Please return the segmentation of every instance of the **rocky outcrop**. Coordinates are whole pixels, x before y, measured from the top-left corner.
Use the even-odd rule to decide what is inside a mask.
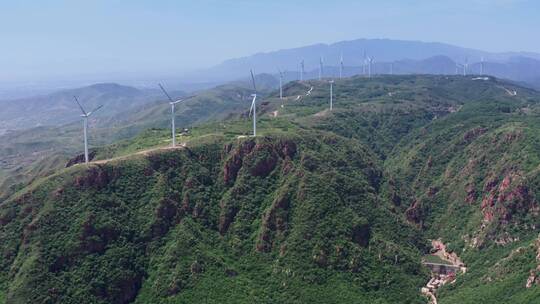
[[[232,184],[235,180],[241,168],[248,162],[249,166],[248,170],[251,175],[260,177],[264,177],[270,174],[276,167],[280,160],[291,160],[297,152],[297,146],[292,140],[282,140],[275,142],[271,142],[263,139],[258,142],[254,140],[248,140],[238,144],[235,149],[231,144],[224,146],[224,158],[226,159],[223,170],[223,180],[226,185]]]
[[[261,229],[256,247],[257,251],[262,252],[269,252],[274,246],[274,239],[284,235],[287,229],[288,212],[290,205],[290,199],[288,194],[283,194],[274,201],[267,212],[264,214],[262,222]]]
[[[178,208],[176,202],[170,199],[165,198],[160,201],[157,208],[155,212],[155,220],[151,227],[152,237],[161,237],[165,235],[169,230],[171,226],[175,223],[175,219],[178,212]]]
[[[527,186],[525,178],[518,172],[511,172],[506,174],[499,184],[495,178],[488,179],[484,186],[484,195],[481,206],[484,222],[489,223],[499,218],[503,223],[508,223],[516,212],[527,212],[529,211],[538,212],[538,208],[536,203]]]
[[[66,168],[69,167],[73,166],[77,164],[83,163],[85,162],[85,158],[84,154],[81,154],[69,160],[68,161],[65,166]],[[95,158],[96,154],[96,151],[90,151],[88,157],[89,155],[89,161],[91,161]]]
[[[87,189],[92,188],[99,189],[104,187],[108,185],[113,178],[104,167],[100,166],[92,166],[82,175],[77,176],[74,181],[74,186],[80,189]]]
[[[423,214],[419,200],[415,200],[411,205],[405,212],[406,219],[410,222],[419,225],[423,222],[422,221]]]
[[[253,177],[265,177],[272,173],[280,164],[284,164],[281,173],[288,174],[293,170],[293,164],[292,160],[295,156],[297,152],[297,146],[293,141],[284,139],[275,141],[262,138],[257,140],[251,139],[240,143],[234,147],[228,144],[224,148],[224,155],[225,163],[223,169],[223,180],[225,185],[232,185],[236,179],[241,169]],[[273,212],[279,209],[286,209],[288,205],[288,199],[282,198],[282,200],[278,199],[270,210],[265,216],[267,229],[263,229],[258,246],[259,251],[266,251],[269,246],[270,231],[282,228],[283,223],[283,219]],[[243,187],[233,187],[231,191],[231,197],[226,197],[221,200],[220,205],[219,231],[222,235],[226,233],[229,227],[240,209],[233,197],[241,194]]]
[[[466,186],[466,200],[465,198],[466,203],[471,204],[472,204],[475,202],[477,198],[477,193],[474,184],[471,183]]]
[[[515,130],[510,132],[509,132],[504,135],[504,142],[505,144],[509,144],[515,141],[520,140],[522,139],[524,135],[522,130]]]
[[[238,172],[242,166],[243,162],[243,158],[252,151],[256,141],[250,140],[241,143],[240,145],[233,150],[232,148],[232,144],[226,145],[224,149],[227,154],[230,155],[228,160],[225,163],[223,171],[224,184],[231,184],[236,179]]]
[[[487,128],[477,127],[479,128],[475,128],[468,131],[463,135],[463,141],[467,143],[469,143],[473,141],[477,138],[486,133],[488,130]]]

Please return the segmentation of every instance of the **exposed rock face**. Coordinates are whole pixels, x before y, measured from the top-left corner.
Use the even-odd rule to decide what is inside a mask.
[[[507,144],[511,143],[517,140],[519,140],[523,138],[523,131],[521,130],[517,130],[515,131],[509,132],[505,134],[504,139],[504,143]]]
[[[273,240],[275,236],[280,236],[286,233],[289,204],[289,195],[282,195],[273,202],[270,208],[263,217],[262,228],[256,247],[257,251],[262,252],[269,252],[274,246]]]
[[[230,158],[226,162],[223,170],[224,182],[226,184],[232,183],[236,179],[238,172],[242,166],[243,162],[243,158],[252,151],[255,145],[255,141],[251,140],[250,141],[246,141],[241,144],[235,149],[231,151],[232,145],[225,146],[225,152],[230,154]]]
[[[74,182],[75,186],[82,189],[95,188],[97,189],[102,188],[109,184],[112,179],[110,175],[103,167],[99,166],[92,166],[85,174],[76,178]]]
[[[255,159],[250,169],[250,173],[255,176],[259,176],[263,177],[268,175],[275,167],[278,161],[278,158],[285,159],[292,159],[297,151],[296,145],[293,141],[287,140],[283,140],[275,144],[266,143],[266,142],[257,143],[253,140],[249,140],[243,142],[233,149],[232,145],[225,146],[224,151],[228,159],[225,163],[223,171],[223,175],[225,184],[230,184],[235,180],[239,171],[247,157],[259,157]]]
[[[67,162],[65,167],[67,168],[80,163],[84,163],[85,162],[85,158],[84,154],[81,154],[71,159]],[[95,158],[96,154],[96,151],[90,151],[89,154],[89,161],[91,161]]]
[[[152,225],[152,237],[160,237],[165,235],[173,224],[178,212],[177,204],[172,200],[168,199],[164,199],[160,201],[158,206],[155,212],[155,216],[156,220]]]
[[[469,204],[471,204],[475,202],[477,198],[477,195],[476,190],[474,186],[474,184],[468,184],[466,187],[466,202]]]
[[[463,140],[468,143],[472,142],[474,140],[488,131],[488,129],[486,128],[479,127],[470,130],[465,133],[463,137]]]
[[[293,169],[292,160],[297,152],[297,146],[292,140],[281,140],[274,144],[263,140],[257,144],[254,140],[244,141],[235,148],[231,145],[225,146],[224,151],[226,160],[223,170],[223,179],[225,185],[232,185],[236,179],[240,170],[244,167],[251,176],[258,177],[265,177],[274,171],[278,164],[283,163],[288,165],[282,169],[282,174],[289,174]],[[219,225],[219,230],[221,234],[226,233],[230,225],[233,221],[240,207],[235,204],[234,199],[221,200],[220,206],[221,210]],[[281,227],[283,219],[278,217],[271,211],[266,218],[269,230],[265,231],[261,234],[262,241],[257,246],[261,251],[265,251],[268,246],[266,239],[269,238],[268,232]],[[273,208],[281,209],[285,208],[288,204],[287,200],[274,202]],[[233,188],[233,193],[242,190]]]
[[[537,207],[533,197],[530,193],[524,179],[520,173],[514,172],[509,172],[500,183],[497,183],[496,179],[491,179],[486,182],[484,188],[485,195],[482,201],[481,208],[483,215],[484,222],[491,222],[495,219],[499,219],[504,223],[506,223],[512,219],[513,214],[519,211],[522,212],[532,211],[537,212]]]
[[[422,213],[421,206],[418,200],[415,200],[411,206],[405,211],[405,215],[408,221],[417,224],[421,224],[422,222]]]

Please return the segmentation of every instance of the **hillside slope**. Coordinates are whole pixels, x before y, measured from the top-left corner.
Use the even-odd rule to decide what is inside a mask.
[[[280,100],[273,91],[259,103],[258,138],[245,137],[250,131],[250,121],[238,113],[226,120],[201,124],[178,138],[187,148],[158,149],[168,144],[168,130],[148,130],[136,138],[98,149],[95,163],[89,166],[77,165],[37,181],[0,204],[0,248],[3,258],[0,267],[0,288],[9,303],[40,302],[83,303],[174,303],[193,302],[226,303],[278,302],[291,303],[426,303],[419,289],[428,281],[428,270],[421,265],[421,257],[430,252],[429,241],[438,238],[463,260],[469,270],[436,292],[440,303],[477,303],[481,301],[504,303],[537,303],[540,298],[539,184],[540,152],[540,93],[492,78],[429,76],[395,76],[367,78],[356,77],[335,81],[334,111],[328,111],[329,84],[325,81],[290,82],[284,87],[285,99]]]
[[[377,197],[380,180],[380,170],[373,156],[357,143],[330,135],[305,134],[298,137],[270,137],[227,143],[219,143],[175,151],[152,154],[145,158],[75,168],[47,179],[36,188],[2,205],[2,276],[10,281],[7,290],[7,303],[29,302],[98,303],[167,303],[179,301],[217,303],[251,303],[255,302],[314,303],[371,301],[378,299],[382,304],[401,300],[422,303],[416,288],[426,279],[419,263],[419,241],[413,228],[400,221]]]
[[[44,126],[57,126],[76,121],[81,113],[74,101],[72,96],[77,96],[88,112],[100,105],[104,105],[106,113],[103,112],[95,114],[101,116],[106,115],[112,115],[135,108],[151,101],[156,98],[156,94],[131,87],[110,83],[103,83],[80,88],[60,91],[46,95],[13,100],[6,100],[0,101],[2,108],[0,115],[0,136],[9,130],[24,130]]]

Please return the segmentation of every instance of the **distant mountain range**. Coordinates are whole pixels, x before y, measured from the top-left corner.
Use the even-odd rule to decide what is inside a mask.
[[[540,53],[516,52],[495,53],[460,47],[442,43],[434,43],[380,39],[359,39],[331,44],[317,44],[309,46],[257,54],[250,56],[228,60],[212,68],[191,75],[189,79],[197,79],[201,81],[211,81],[228,80],[245,77],[252,68],[258,73],[268,73],[277,74],[278,69],[289,71],[288,78],[298,78],[300,67],[300,62],[304,60],[308,79],[318,77],[318,68],[320,57],[324,62],[325,77],[337,77],[337,68],[343,55],[347,76],[361,73],[366,56],[374,59],[374,73],[389,74],[393,64],[393,72],[399,74],[456,74],[456,63],[462,65],[469,63],[468,73],[480,74],[480,61],[484,59],[485,73],[501,78],[528,83],[533,86],[540,87]],[[462,73],[461,69],[457,72]]]
[[[61,91],[45,95],[12,100],[8,100],[0,101],[0,105],[3,109],[0,112],[0,134],[4,133],[8,130],[21,129],[25,129],[47,125],[59,125],[79,120],[80,110],[73,99],[76,95],[88,112],[100,105],[106,106],[103,110],[95,114],[99,116],[104,115],[114,115],[126,110],[132,109],[155,99],[159,92],[140,90],[132,87],[109,83],[103,84],[97,84],[85,87]]]
[[[305,79],[317,78],[319,73],[318,68],[320,57],[324,62],[323,77],[338,77],[340,60],[343,54],[344,64],[343,76],[351,76],[366,73],[365,58],[370,56],[374,59],[372,69],[372,74],[463,74],[463,64],[468,63],[467,74],[480,74],[482,57],[484,74],[514,81],[540,90],[540,54],[519,52],[493,53],[445,44],[381,39],[360,39],[329,44],[319,44],[303,47],[256,54],[251,56],[228,60],[219,65],[176,80],[168,79],[167,83],[177,96],[182,96],[184,91],[197,91],[227,83],[243,86],[249,81],[249,70],[253,69],[258,75],[259,86],[264,89],[275,89],[278,84],[278,69],[284,71],[284,82],[299,79],[299,62],[305,60]],[[77,121],[80,113],[73,100],[73,95],[77,95],[85,106],[91,109],[101,104],[107,107],[96,116],[116,117],[127,110],[136,109],[164,98],[158,90],[141,89],[110,83],[103,83],[70,90],[64,90],[46,95],[10,100],[0,101],[0,134],[13,130],[25,129],[42,126],[56,126]]]

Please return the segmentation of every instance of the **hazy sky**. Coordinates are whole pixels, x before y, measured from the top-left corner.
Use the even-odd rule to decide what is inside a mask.
[[[0,0],[0,81],[13,80],[36,80],[85,75],[100,75],[155,74],[179,71],[214,65],[225,59],[247,55],[257,52],[301,46],[321,42],[332,42],[362,38],[385,38],[445,42],[462,46],[493,51],[540,51],[539,27],[540,0],[379,0],[375,1],[331,0],[199,0],[195,1],[105,0]]]

